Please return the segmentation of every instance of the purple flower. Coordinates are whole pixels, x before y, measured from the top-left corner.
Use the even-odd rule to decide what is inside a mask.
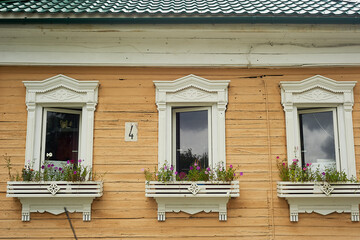
[[[62,168],[59,168],[59,171],[62,171]]]
[[[167,166],[165,164],[164,169],[165,170],[167,170]]]
[[[321,172],[323,173],[321,174],[325,176],[325,172]]]
[[[199,170],[200,170],[200,166],[197,166],[196,169]]]
[[[156,173],[156,177],[157,176],[160,174]]]
[[[56,170],[58,170],[58,167],[53,168]]]
[[[174,168],[171,164],[170,170],[173,171],[174,169]]]
[[[232,174],[235,176],[236,176],[236,173]]]
[[[54,167],[54,164],[51,164],[51,167]]]
[[[141,170],[143,173],[144,169],[144,168],[142,168]]]
[[[193,170],[193,168],[194,167],[190,166],[190,170]]]
[[[233,165],[230,165],[229,168],[232,169],[233,167]]]
[[[180,172],[179,177],[180,179],[184,179],[186,177],[186,173],[184,172]]]
[[[178,173],[179,172],[175,171],[175,175],[178,175]]]
[[[70,163],[74,164],[75,161],[74,160],[70,160]]]
[[[77,161],[80,163],[83,161],[80,159]]]
[[[40,167],[43,169],[46,167],[43,165]]]
[[[74,170],[74,175],[77,174],[76,170],[75,172]]]
[[[50,168],[51,166],[49,163],[47,167]]]
[[[67,160],[67,164],[70,164],[70,160]]]
[[[239,175],[242,176],[243,176],[243,172],[240,172]]]
[[[211,169],[209,167],[205,170],[210,171],[211,171]]]
[[[223,171],[222,166],[221,168],[220,166],[219,171]]]

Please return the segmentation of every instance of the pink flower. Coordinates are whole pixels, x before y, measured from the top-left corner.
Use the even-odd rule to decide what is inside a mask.
[[[199,170],[200,170],[200,166],[197,166],[196,169]]]
[[[70,163],[74,164],[75,161],[74,160],[70,160]]]
[[[172,167],[171,165],[170,170],[173,171],[174,169],[173,165]]]
[[[239,175],[242,176],[243,176],[243,172],[240,172]]]
[[[178,173],[179,172],[175,171],[175,175],[178,175]]]
[[[74,170],[74,175],[77,174],[76,170],[75,172]]]
[[[230,165],[229,168],[232,169],[233,167],[233,165]]]
[[[190,166],[190,170],[193,170],[193,168],[194,167]]]
[[[307,162],[306,166],[310,166],[309,162],[308,164]]]
[[[283,163],[281,164],[284,166],[287,164]]]
[[[209,174],[208,171],[203,172],[207,175]]]
[[[277,156],[276,159],[279,159],[279,156]]]
[[[323,173],[321,174],[325,176],[325,172],[321,172]]]
[[[305,171],[308,169],[305,167],[302,169]]]
[[[220,166],[219,171],[223,171],[222,166],[221,168]]]
[[[194,166],[198,166],[198,165],[195,161]]]
[[[70,160],[67,160],[67,164],[70,164]]]
[[[295,162],[299,161],[296,159],[291,160],[294,162]]]
[[[165,164],[164,169],[165,170],[167,170],[167,166]]]
[[[144,171],[144,168],[142,168],[141,171]]]
[[[80,159],[77,161],[80,163],[83,161]]]
[[[180,172],[179,177],[180,179],[184,179],[186,177],[186,173],[184,172]]]

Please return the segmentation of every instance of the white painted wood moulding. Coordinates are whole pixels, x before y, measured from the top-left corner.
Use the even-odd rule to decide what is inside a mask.
[[[353,89],[357,81],[336,81],[320,75],[316,75],[307,79],[300,81],[286,81],[280,82],[281,94],[281,102],[285,112],[286,128],[287,150],[287,157],[290,166],[292,159],[300,157],[300,129],[298,117],[298,110],[304,108],[324,108],[329,107],[336,108],[337,116],[340,153],[340,165],[337,170],[343,171],[349,176],[356,177],[355,155],[352,116],[352,110],[354,102]]]
[[[35,170],[39,170],[43,156],[41,156],[41,142],[42,116],[44,107],[73,108],[77,108],[82,109],[82,116],[80,133],[79,152],[79,159],[83,159],[83,166],[91,167],[93,154],[93,135],[94,113],[98,100],[98,91],[99,81],[79,81],[61,74],[42,81],[23,81],[26,88],[26,102],[28,114],[27,123],[26,148],[25,157],[25,161],[30,160]]]
[[[103,182],[96,181],[80,182],[53,181],[33,182],[9,181],[7,184],[7,197],[15,197],[19,199],[22,205],[22,221],[30,221],[30,213],[33,212],[41,212],[39,213],[48,212],[57,215],[65,212],[65,206],[68,212],[83,212],[83,221],[91,221],[91,205],[94,198],[103,196]]]
[[[298,222],[298,213],[310,213],[314,212],[323,215],[327,215],[334,212],[341,213],[351,213],[351,221],[359,221],[360,188],[360,183],[345,182],[341,183],[313,182],[296,183],[292,182],[286,182],[282,181],[277,183],[277,195],[281,198],[285,198],[288,202],[290,209],[290,221],[294,222]]]
[[[194,182],[167,182],[165,183],[157,181],[150,181],[145,183],[145,197],[153,197],[156,201],[158,205],[158,221],[165,221],[165,212],[185,212],[189,214],[195,214],[203,211],[207,213],[212,212],[219,212],[219,221],[227,221],[227,203],[231,197],[239,197],[239,181],[223,182],[200,182],[202,181]]]
[[[156,102],[159,115],[159,125],[158,158],[158,163],[160,168],[167,161],[172,163],[173,154],[172,147],[172,107],[183,107],[194,106],[198,107],[207,106],[211,106],[212,110],[212,137],[211,148],[213,154],[212,159],[209,159],[209,164],[212,169],[222,162],[226,166],[225,141],[225,113],[228,100],[228,90],[229,80],[208,80],[192,74],[173,81],[153,81],[156,88]]]

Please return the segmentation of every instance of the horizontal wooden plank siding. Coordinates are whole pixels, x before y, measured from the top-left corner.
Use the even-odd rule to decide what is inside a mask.
[[[99,100],[95,113],[94,146],[94,170],[100,174],[104,174],[104,193],[102,197],[93,201],[92,222],[83,222],[81,213],[70,214],[78,239],[210,239],[268,240],[303,239],[317,240],[360,239],[360,222],[351,222],[348,214],[332,214],[325,216],[314,214],[301,214],[298,223],[290,223],[288,205],[286,201],[277,197],[276,183],[279,179],[276,164],[276,156],[286,157],[285,117],[280,101],[279,81],[299,81],[318,74],[339,81],[360,81],[360,67],[252,69],[238,68],[167,68],[113,67],[52,67],[34,66],[12,67],[0,67],[0,156],[6,154],[11,157],[13,165],[13,173],[20,172],[24,163],[27,114],[25,102],[25,89],[22,80],[43,80],[58,74],[62,74],[80,80],[96,80],[100,81]],[[201,213],[191,216],[184,213],[167,213],[165,222],[157,222],[157,206],[154,199],[145,197],[144,177],[141,168],[153,168],[157,166],[158,142],[158,114],[155,102],[155,91],[153,80],[173,80],[190,74],[194,74],[210,80],[231,80],[229,87],[229,102],[226,114],[226,144],[227,164],[232,164],[245,174],[240,179],[240,197],[229,200],[227,222],[219,222],[217,213]],[[0,158],[0,239],[74,239],[65,214],[56,216],[46,213],[31,213],[31,222],[21,222],[21,204],[14,198],[6,198],[6,183],[8,176],[4,160]],[[355,104],[353,108],[353,117],[357,173],[360,167],[360,84],[355,86]],[[138,122],[138,142],[124,142],[125,122]]]

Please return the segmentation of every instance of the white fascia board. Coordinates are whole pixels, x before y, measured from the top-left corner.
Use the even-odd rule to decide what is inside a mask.
[[[254,67],[350,66],[360,66],[360,27],[351,25],[256,25],[238,24],[210,25],[195,25],[0,25],[0,50],[1,54],[0,65],[29,65],[102,66],[163,66]]]

